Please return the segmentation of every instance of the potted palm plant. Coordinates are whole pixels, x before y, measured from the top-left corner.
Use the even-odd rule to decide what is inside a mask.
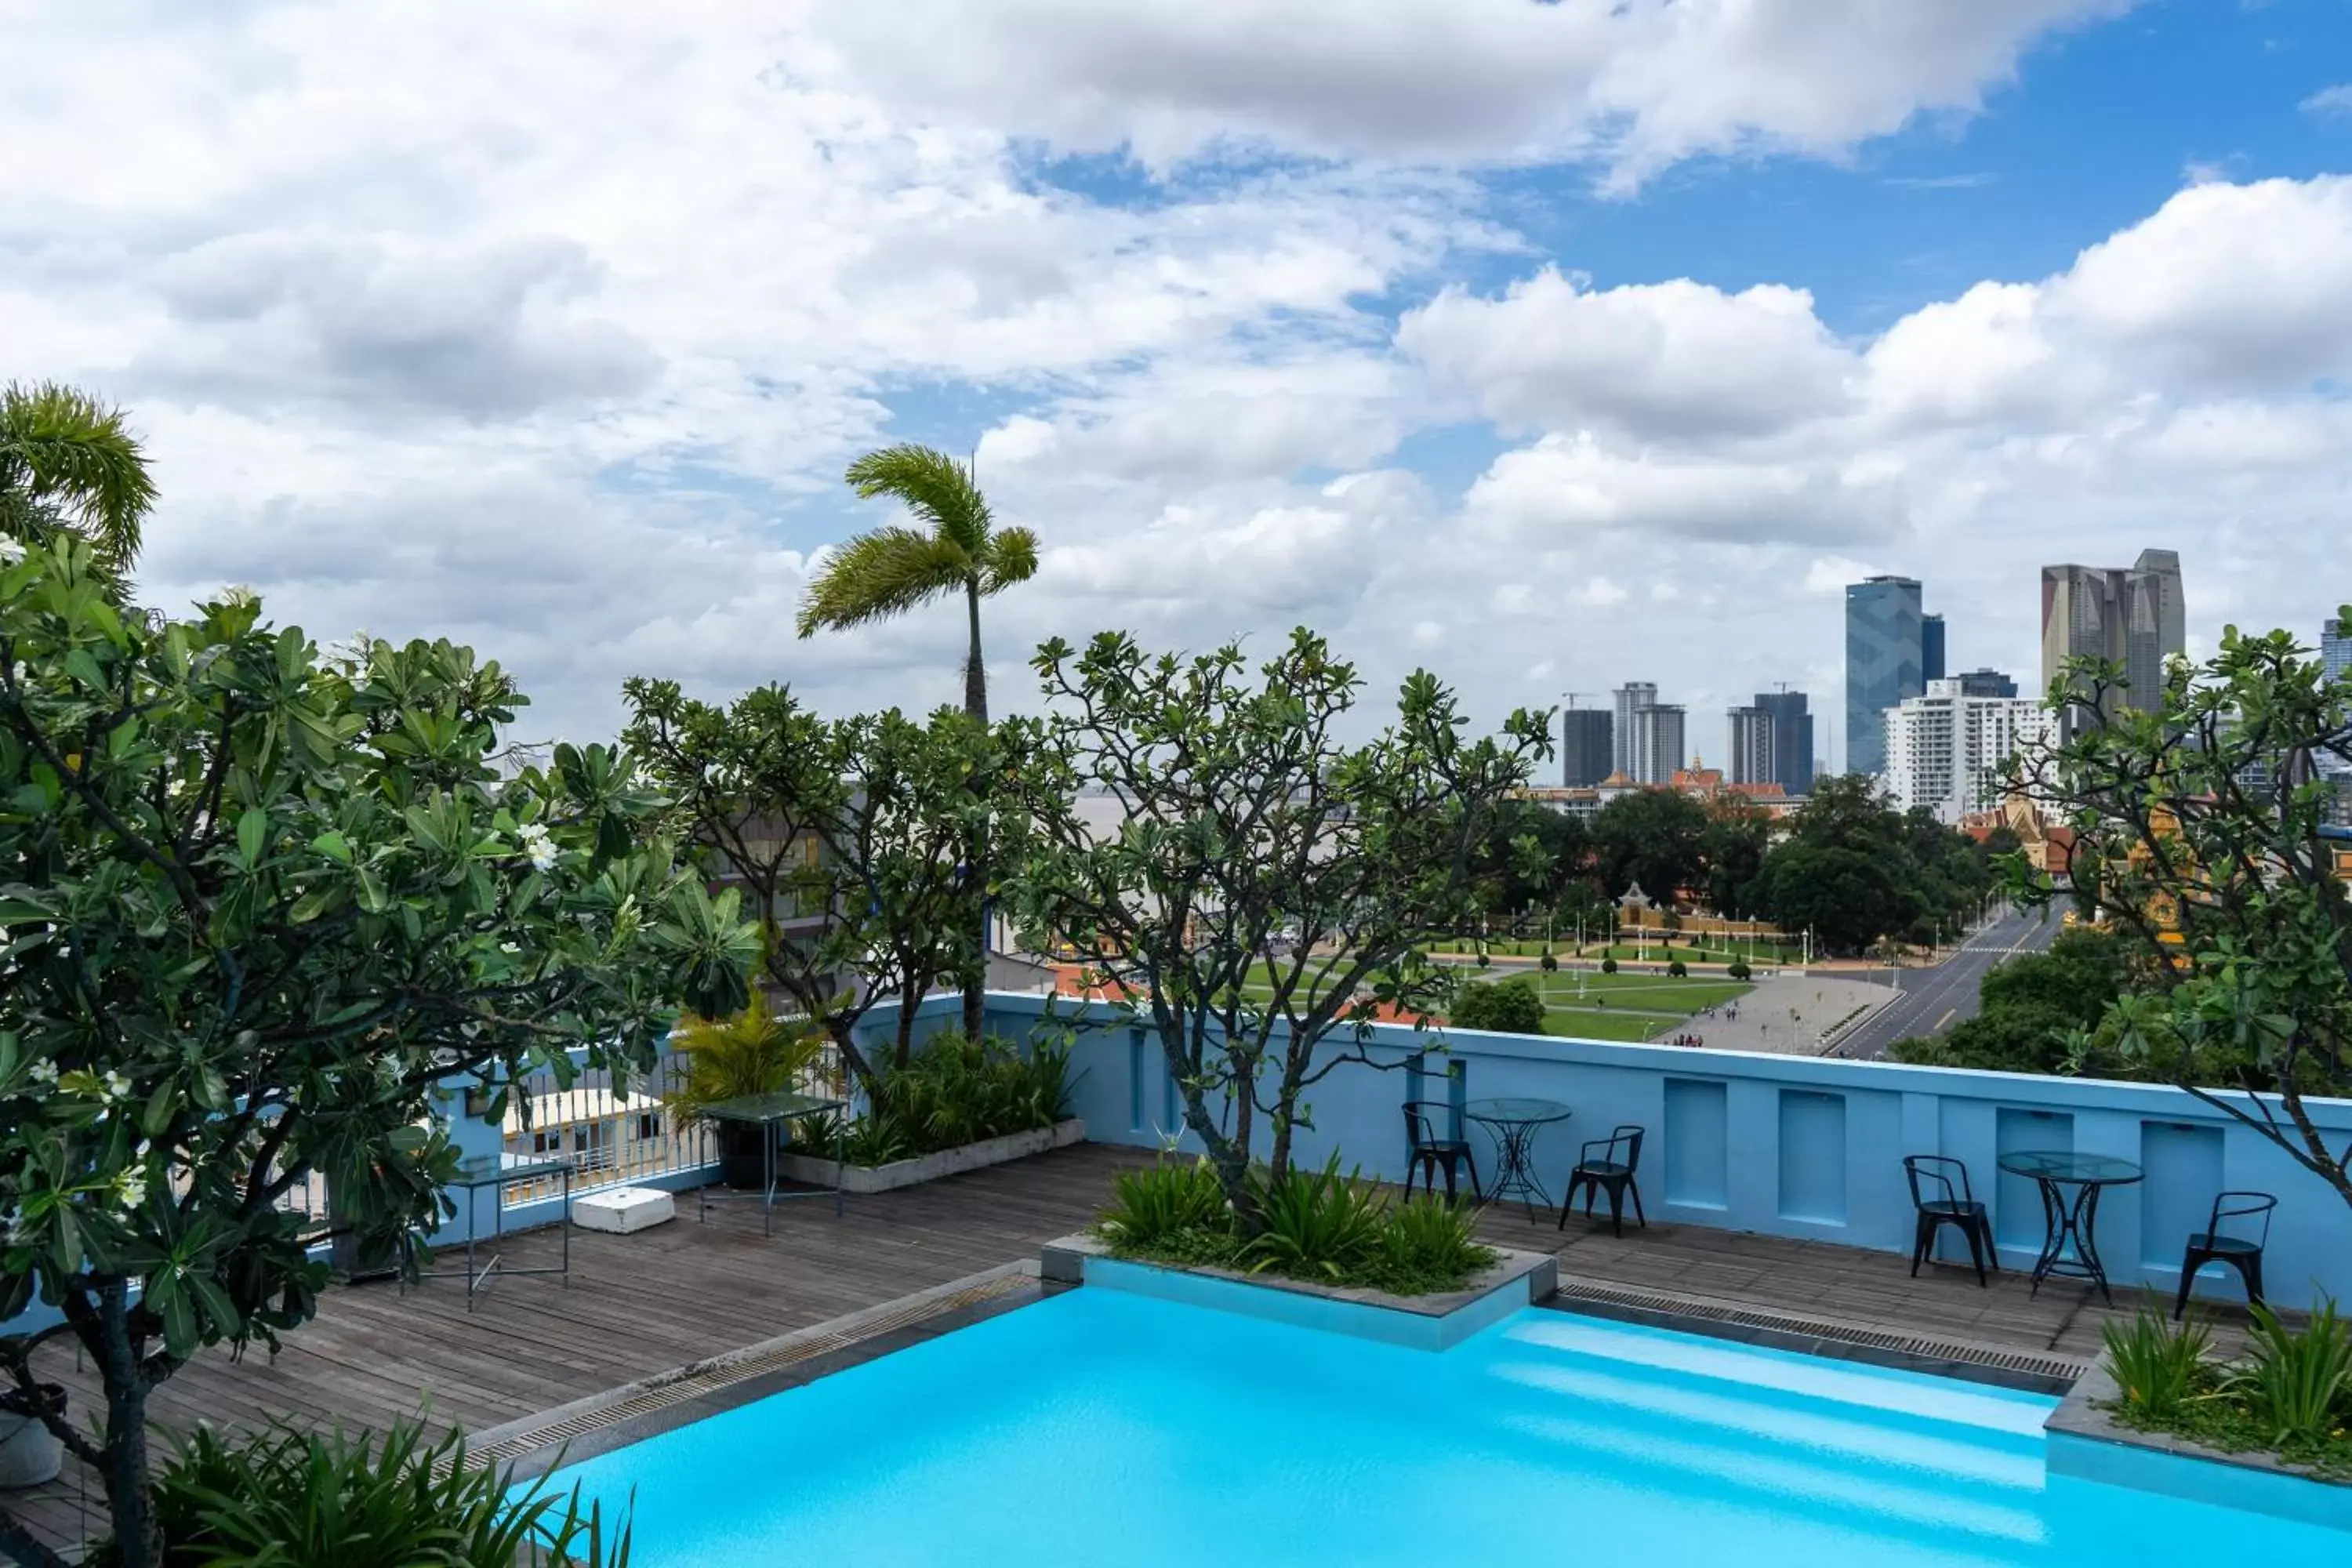
[[[702,1108],[726,1100],[795,1088],[821,1054],[825,1039],[821,1030],[803,1022],[776,1018],[757,986],[742,1012],[723,1019],[683,1020],[676,1044],[683,1058],[682,1070],[664,1101],[682,1121],[701,1122],[713,1128],[718,1141],[721,1180],[731,1187],[757,1188],[764,1184],[766,1165],[761,1140],[775,1131],[728,1121],[705,1122]]]

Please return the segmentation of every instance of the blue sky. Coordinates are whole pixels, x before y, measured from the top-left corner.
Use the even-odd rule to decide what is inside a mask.
[[[882,515],[839,487],[849,457],[889,439],[976,452],[997,507],[1045,538],[1045,571],[991,612],[1000,670],[1038,638],[1115,625],[1183,647],[1317,625],[1383,686],[1420,662],[1461,684],[1479,715],[1646,678],[1691,707],[1695,747],[1720,751],[1721,709],[1782,679],[1840,710],[1839,587],[1864,570],[1909,571],[1951,619],[1954,658],[2034,674],[2033,580],[2042,561],[2182,551],[2194,647],[2228,619],[2311,627],[2352,585],[2278,563],[2320,558],[2352,502],[2352,4],[2096,0],[1189,0],[688,2],[625,16],[524,0],[491,11],[434,0],[388,15],[352,0],[199,8],[118,0],[26,18],[1,73],[0,318],[13,375],[73,379],[129,405],[155,453],[166,499],[142,578],[166,602],[240,580],[307,626],[460,636],[520,670],[551,731],[609,732],[623,676],[667,673],[713,693],[784,679],[831,708],[952,698],[959,618],[949,613],[802,644],[787,632],[814,552]]]

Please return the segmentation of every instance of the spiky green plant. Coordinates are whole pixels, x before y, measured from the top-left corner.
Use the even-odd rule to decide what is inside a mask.
[[[2106,1321],[2101,1331],[2109,1371],[2117,1383],[2125,1405],[2153,1422],[2171,1419],[2197,1392],[2210,1342],[2210,1330],[2200,1321],[2176,1326],[2156,1312],[2144,1309],[2126,1322]]]
[[[2255,1414],[2271,1427],[2273,1442],[2322,1439],[2342,1422],[2345,1405],[2352,1400],[2352,1321],[2340,1317],[2335,1302],[2328,1300],[2314,1313],[2302,1331],[2287,1329],[2271,1309],[2258,1305],[2251,1309],[2255,1324],[2249,1337],[2250,1363],[2235,1384]]]

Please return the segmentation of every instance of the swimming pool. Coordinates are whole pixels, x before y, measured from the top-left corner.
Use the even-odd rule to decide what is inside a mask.
[[[564,1473],[614,1506],[635,1495],[635,1567],[835,1563],[880,1568],[972,1564],[1395,1568],[1559,1561],[1654,1568],[1938,1568],[2333,1560],[2348,1538],[2316,1527],[2043,1474],[2041,1427],[2053,1399],[1528,1309],[1443,1353],[1414,1351],[1097,1288],[1070,1291],[585,1462]]]

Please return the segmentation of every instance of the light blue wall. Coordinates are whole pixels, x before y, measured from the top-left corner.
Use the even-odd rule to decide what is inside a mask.
[[[1457,1066],[1468,1098],[1529,1095],[1569,1103],[1572,1119],[1538,1133],[1535,1155],[1544,1184],[1557,1194],[1582,1142],[1625,1121],[1649,1130],[1640,1184],[1652,1218],[1909,1253],[1914,1216],[1900,1163],[1906,1153],[1940,1153],[1962,1159],[1993,1215],[2004,1268],[2030,1268],[2044,1229],[2033,1184],[1997,1173],[2000,1152],[2051,1147],[2122,1156],[2147,1170],[2146,1183],[2105,1193],[2097,1224],[2101,1255],[2114,1279],[2177,1290],[2181,1247],[2221,1187],[2269,1191],[2281,1198],[2265,1267],[2270,1296],[2284,1305],[2305,1305],[2317,1289],[2352,1302],[2352,1214],[2332,1190],[2250,1129],[2180,1089],[2161,1086],[1463,1031],[1426,1034],[1380,1026],[1369,1048],[1375,1059],[1399,1065],[1433,1043],[1445,1047],[1432,1070]],[[1074,1109],[1094,1141],[1159,1148],[1178,1130],[1173,1093],[1156,1037],[1108,1004],[992,993],[991,1030],[1015,1038],[1072,1022],[1083,1026],[1072,1056]],[[1310,1091],[1300,1154],[1318,1163],[1334,1150],[1369,1173],[1402,1180],[1408,1074],[1347,1064]],[[2307,1101],[2336,1148],[2352,1142],[2352,1101]],[[2200,1277],[2200,1293],[2238,1299],[2235,1276],[2211,1269]],[[954,1008],[954,998],[931,998],[924,1013]],[[1428,1099],[1446,1098],[1439,1081],[1424,1086]]]

